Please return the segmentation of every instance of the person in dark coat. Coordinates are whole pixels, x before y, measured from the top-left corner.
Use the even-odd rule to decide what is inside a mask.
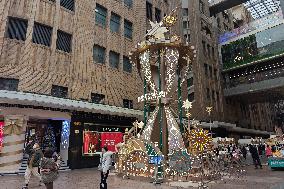
[[[244,145],[241,150],[242,154],[244,158],[245,160],[247,156],[247,151]]]
[[[45,184],[46,188],[47,189],[53,189],[53,183],[57,178],[59,173],[58,172],[60,165],[60,156],[53,156],[53,150],[49,148],[47,148],[44,153],[44,157],[42,159],[40,164],[42,181]]]
[[[258,169],[258,165],[262,170],[262,167],[258,152],[257,148],[254,146],[250,144],[249,146],[249,150],[252,156],[253,162],[255,166],[256,169]]]

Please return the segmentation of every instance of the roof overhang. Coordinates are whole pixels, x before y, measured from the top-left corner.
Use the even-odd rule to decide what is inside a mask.
[[[90,103],[91,102],[86,102],[68,99],[60,98],[44,95],[28,93],[13,91],[0,90],[0,103],[15,104],[26,105],[39,106],[47,108],[53,108],[65,110],[75,111],[79,111],[97,113],[115,115],[130,117],[135,117],[139,118],[143,117],[143,111],[130,109],[119,107],[107,105]]]

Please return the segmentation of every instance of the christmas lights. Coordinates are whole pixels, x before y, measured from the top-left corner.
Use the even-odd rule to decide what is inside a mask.
[[[61,145],[62,149],[66,150],[67,148],[68,150],[69,143],[70,127],[70,122],[68,121],[63,121],[62,124],[62,128],[61,141]]]
[[[191,148],[195,149],[196,150],[200,153],[202,153],[209,148],[212,143],[213,140],[212,139],[209,135],[209,132],[206,130],[201,129],[203,128],[196,128],[198,129],[193,129],[190,134],[189,137],[191,144]]]
[[[144,130],[142,133],[142,134],[141,138],[147,141],[150,141],[151,134],[153,129],[154,123],[159,110],[159,109],[158,105],[153,112],[151,114],[148,120]]]

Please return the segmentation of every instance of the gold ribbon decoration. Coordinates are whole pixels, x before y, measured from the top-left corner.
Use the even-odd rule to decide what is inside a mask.
[[[18,135],[22,134],[22,127],[24,122],[23,118],[9,118],[9,117],[5,119],[4,134],[5,135],[11,135],[13,134]]]

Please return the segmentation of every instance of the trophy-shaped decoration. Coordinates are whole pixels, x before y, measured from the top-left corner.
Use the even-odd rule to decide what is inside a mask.
[[[182,110],[181,87],[184,82],[187,81],[188,72],[192,61],[196,56],[196,52],[193,46],[187,44],[183,44],[178,36],[171,32],[177,21],[176,10],[175,8],[170,14],[164,17],[160,23],[156,23],[150,22],[152,28],[149,29],[145,37],[145,41],[138,43],[135,49],[130,54],[131,62],[137,64],[138,71],[144,83],[144,95],[138,98],[138,102],[144,102],[144,106],[152,107],[152,111],[148,108],[144,108],[144,116],[145,123],[140,138],[142,140],[158,142],[159,147],[165,156],[175,153],[177,151],[186,151],[181,131],[183,127],[181,121],[181,116],[177,117]],[[179,108],[179,112],[174,112],[173,108],[178,106]]]

